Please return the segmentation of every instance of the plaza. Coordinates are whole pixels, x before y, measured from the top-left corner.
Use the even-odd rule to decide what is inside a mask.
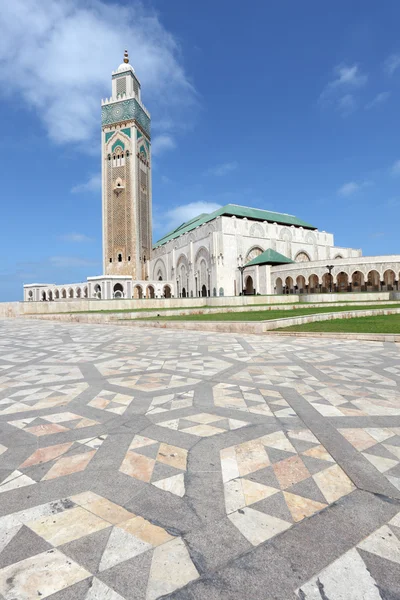
[[[307,600],[384,600],[400,598],[400,346],[394,343],[180,331],[11,319],[0,320],[0,596],[1,600],[43,598],[70,600],[242,599]]]

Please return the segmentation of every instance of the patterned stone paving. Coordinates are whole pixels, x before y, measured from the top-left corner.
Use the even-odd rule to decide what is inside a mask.
[[[156,600],[163,597],[177,600],[262,598],[274,600],[396,600],[400,599],[400,354],[397,344],[314,338],[287,338],[101,326],[7,320],[0,323],[0,600],[47,598],[54,600]]]

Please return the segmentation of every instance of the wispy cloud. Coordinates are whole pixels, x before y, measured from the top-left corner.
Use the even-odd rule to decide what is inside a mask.
[[[365,105],[365,109],[369,110],[373,108],[382,104],[388,100],[391,94],[387,91],[379,93],[370,101],[370,102]]]
[[[371,182],[367,181],[360,182],[360,183],[353,181],[343,184],[338,190],[338,195],[344,197],[348,197],[353,195],[358,192],[362,189],[371,185]]]
[[[206,175],[217,176],[219,177],[224,176],[237,169],[238,167],[238,163],[236,162],[226,162],[207,169],[204,174]]]
[[[171,135],[167,134],[163,134],[155,137],[152,141],[152,156],[158,156],[164,152],[174,149],[176,146],[174,139]]]
[[[337,100],[337,110],[340,112],[342,116],[347,116],[356,110],[357,106],[357,102],[352,94],[346,94]]]
[[[368,80],[368,76],[360,71],[358,64],[354,64],[350,66],[343,65],[337,65],[334,69],[334,77],[325,87],[321,93],[319,99],[321,104],[333,105],[344,117],[350,114],[357,108],[357,103],[353,92],[364,86]]]
[[[85,182],[77,185],[72,188],[71,191],[73,193],[97,192],[101,190],[101,174],[100,173],[90,176],[89,179]]]
[[[392,76],[400,67],[400,54],[398,53],[394,53],[387,58],[384,63],[384,69],[387,75]]]
[[[391,174],[395,176],[399,176],[400,174],[400,160],[396,160],[390,169]]]
[[[162,223],[162,229],[166,232],[204,213],[210,213],[222,207],[218,203],[197,201],[175,207],[165,212],[159,224],[155,223],[154,228],[161,230],[161,221]]]
[[[145,3],[135,0],[130,2],[97,0],[82,2],[78,0],[12,0],[0,14],[1,39],[0,44],[0,78],[8,84],[2,87],[1,94],[16,96],[41,120],[51,140],[57,144],[72,143],[80,150],[98,149],[99,111],[100,99],[111,95],[111,73],[122,61],[124,46],[128,48],[136,71],[142,83],[144,102],[157,112],[160,122],[171,123],[177,128],[186,119],[181,115],[196,104],[196,93],[184,70],[178,41],[161,23],[157,13]]]
[[[78,233],[69,233],[58,236],[59,240],[67,242],[76,243],[88,242],[93,241],[90,237],[84,234]]]
[[[370,238],[375,239],[381,238],[385,236],[385,232],[379,231],[377,232],[371,233],[369,236]]]
[[[395,198],[391,198],[386,202],[386,206],[389,208],[396,208],[400,206],[400,198],[397,198],[393,197]]]

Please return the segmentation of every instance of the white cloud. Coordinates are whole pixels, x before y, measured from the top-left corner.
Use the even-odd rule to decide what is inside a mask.
[[[74,243],[88,242],[92,241],[92,238],[84,234],[76,233],[67,233],[69,234],[64,234],[59,236],[59,240]]]
[[[98,148],[100,99],[111,95],[111,72],[121,63],[125,46],[129,50],[132,62],[142,84],[144,102],[155,112],[160,122],[173,122],[177,128],[184,119],[183,112],[195,104],[195,92],[181,65],[179,44],[165,28],[154,11],[137,0],[126,3],[109,3],[99,0],[84,3],[78,0],[12,0],[0,14],[0,78],[8,84],[2,86],[1,94],[8,94],[11,101],[22,100],[29,109],[33,109],[45,128],[50,139],[56,143],[73,143],[80,149],[91,151]]]
[[[396,70],[400,67],[400,54],[396,53],[398,54],[393,54],[389,56],[386,60],[384,64],[384,69],[386,73],[390,76],[394,74]]]
[[[370,102],[365,105],[365,109],[369,110],[370,109],[382,104],[388,100],[391,94],[387,91],[379,93],[370,101]]]
[[[72,188],[70,192],[74,193],[98,192],[101,188],[101,174],[99,173],[93,175],[85,182],[77,185]]]
[[[168,150],[175,149],[176,145],[173,137],[167,134],[163,134],[155,137],[152,141],[152,155],[157,156]]]
[[[348,197],[358,192],[362,189],[372,184],[368,181],[364,181],[359,183],[352,181],[346,183],[339,188],[337,193],[341,196],[346,197]]]
[[[350,66],[344,65],[339,65],[334,68],[334,77],[325,87],[320,95],[319,100],[322,104],[332,104],[343,116],[347,116],[357,108],[357,104],[353,92],[366,84],[368,80],[368,76],[361,72],[358,64]]]
[[[49,257],[49,263],[54,266],[58,268],[83,267],[89,267],[98,266],[100,263],[96,261],[85,259],[78,257],[57,256]]]
[[[396,176],[400,175],[400,160],[398,160],[392,165],[391,169],[391,173]]]
[[[216,203],[197,201],[182,205],[176,207],[167,211],[160,222],[155,225],[155,228],[162,229],[166,232],[177,227],[183,223],[192,219],[204,213],[210,213],[221,208],[221,205]]]
[[[205,175],[222,176],[224,176],[233,171],[237,169],[239,163],[235,162],[226,162],[228,163],[223,163],[210,168],[205,171]]]

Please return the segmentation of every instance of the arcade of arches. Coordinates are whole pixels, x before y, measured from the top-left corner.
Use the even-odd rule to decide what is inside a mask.
[[[356,292],[393,291],[399,291],[400,272],[396,272],[392,269],[386,269],[382,274],[373,269],[364,274],[361,270],[355,270],[349,273],[340,270],[337,274],[327,272],[319,276],[313,273],[308,276],[303,275],[282,277],[278,276],[275,280],[275,293],[280,294],[297,293]]]

